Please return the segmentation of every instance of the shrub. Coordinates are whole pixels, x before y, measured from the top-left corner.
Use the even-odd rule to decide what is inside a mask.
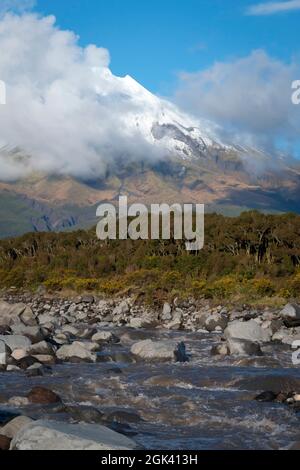
[[[264,296],[271,296],[275,293],[275,289],[274,285],[271,281],[271,280],[265,278],[261,278],[259,279],[255,279],[251,281],[250,286],[251,284],[251,289],[255,295]]]

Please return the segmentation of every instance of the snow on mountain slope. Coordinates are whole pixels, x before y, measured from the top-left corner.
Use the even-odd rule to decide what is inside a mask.
[[[209,148],[230,149],[235,147],[226,144],[219,139],[217,133],[218,129],[216,125],[207,121],[197,119],[187,114],[182,112],[172,103],[153,94],[128,75],[123,78],[114,76],[108,68],[104,69],[94,68],[93,71],[95,75],[95,89],[99,99],[103,98],[107,98],[121,102],[126,102],[129,104],[128,111],[124,113],[123,120],[124,128],[133,136],[138,131],[147,142],[167,152],[178,154],[183,158],[197,156],[198,151],[204,151]]]

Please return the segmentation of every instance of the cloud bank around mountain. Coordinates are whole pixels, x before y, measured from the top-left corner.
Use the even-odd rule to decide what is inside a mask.
[[[70,175],[87,179],[103,175],[107,165],[116,155],[134,159],[155,158],[158,151],[145,140],[138,129],[129,131],[126,125],[126,119],[143,111],[143,102],[135,101],[125,93],[123,80],[113,76],[109,69],[110,58],[108,50],[93,45],[83,48],[78,45],[78,38],[73,32],[61,30],[57,27],[53,16],[41,17],[34,14],[15,15],[9,13],[0,20],[0,79],[6,83],[7,91],[7,104],[0,107],[0,159],[1,179],[13,179],[34,171]],[[17,151],[16,147],[22,148],[22,154]]]
[[[293,61],[287,64],[271,57],[264,50],[255,50],[248,56],[228,62],[218,62],[206,70],[195,73],[182,73],[179,78],[178,88],[176,92],[175,101],[188,111],[199,117],[203,116],[218,123],[232,138],[252,144],[257,144],[270,148],[282,145],[292,151],[299,144],[300,114],[300,106],[292,105],[292,82],[300,76],[299,62]]]

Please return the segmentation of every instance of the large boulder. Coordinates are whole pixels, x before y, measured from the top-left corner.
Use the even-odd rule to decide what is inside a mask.
[[[272,335],[271,329],[264,329],[254,320],[250,320],[246,322],[242,322],[238,320],[230,323],[227,327],[224,332],[226,339],[230,339],[234,338],[239,339],[260,343],[265,343],[270,342]]]
[[[25,310],[26,309],[26,305],[22,303],[12,304],[10,304],[4,301],[0,301],[0,325],[7,325],[9,326],[13,324],[13,323],[20,322],[20,317]]]
[[[0,341],[2,341],[9,347],[12,352],[16,349],[22,349],[26,351],[30,348],[31,344],[31,343],[30,339],[24,336],[20,335],[2,335],[4,336],[0,336]]]
[[[30,339],[31,343],[37,343],[43,340],[44,336],[42,331],[40,327],[36,326],[26,326],[20,323],[21,324],[14,325],[12,328],[13,334],[25,336]]]
[[[151,361],[168,361],[187,362],[188,358],[185,351],[185,347],[182,342],[179,346],[176,342],[167,340],[165,341],[160,341],[144,340],[134,344],[131,349],[131,353],[135,356],[141,359]]]
[[[140,448],[134,441],[101,425],[87,424],[89,425],[79,424],[69,424],[52,421],[45,421],[41,420],[30,424],[18,432],[12,441],[10,449],[13,450],[109,450],[132,450]]]
[[[54,347],[49,343],[45,341],[41,341],[41,342],[34,344],[29,348],[28,353],[31,355],[54,355]]]
[[[7,437],[11,439],[13,439],[16,434],[24,427],[31,423],[32,423],[33,420],[31,418],[24,416],[21,415],[16,417],[7,423],[0,431],[2,435]]]
[[[70,345],[64,345],[58,350],[56,354],[58,359],[63,361],[78,362],[96,362],[96,355],[83,346],[83,343],[75,342]]]

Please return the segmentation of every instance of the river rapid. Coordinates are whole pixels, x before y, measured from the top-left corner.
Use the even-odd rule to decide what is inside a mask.
[[[211,355],[212,346],[220,343],[221,334],[206,334],[181,331],[172,332],[161,329],[149,330],[136,330],[126,327],[120,328],[116,327],[112,330],[122,341],[118,344],[106,345],[99,354],[97,364],[62,364],[51,366],[43,377],[28,377],[22,372],[0,373],[0,409],[24,414],[34,418],[43,418],[73,422],[75,418],[61,406],[30,405],[22,407],[10,406],[8,400],[16,396],[24,396],[35,386],[45,386],[57,392],[67,407],[80,407],[82,415],[78,420],[86,421],[84,411],[92,407],[113,418],[114,422],[144,448],[160,450],[251,449],[283,449],[295,441],[300,441],[300,414],[286,404],[257,402],[253,398],[262,391],[271,390],[275,392],[300,389],[300,368],[292,364],[291,348],[277,344],[263,346],[263,357],[217,357]],[[187,363],[156,362],[148,363],[135,360],[129,352],[133,343],[144,339],[162,340],[170,339],[185,343],[190,359]]]

